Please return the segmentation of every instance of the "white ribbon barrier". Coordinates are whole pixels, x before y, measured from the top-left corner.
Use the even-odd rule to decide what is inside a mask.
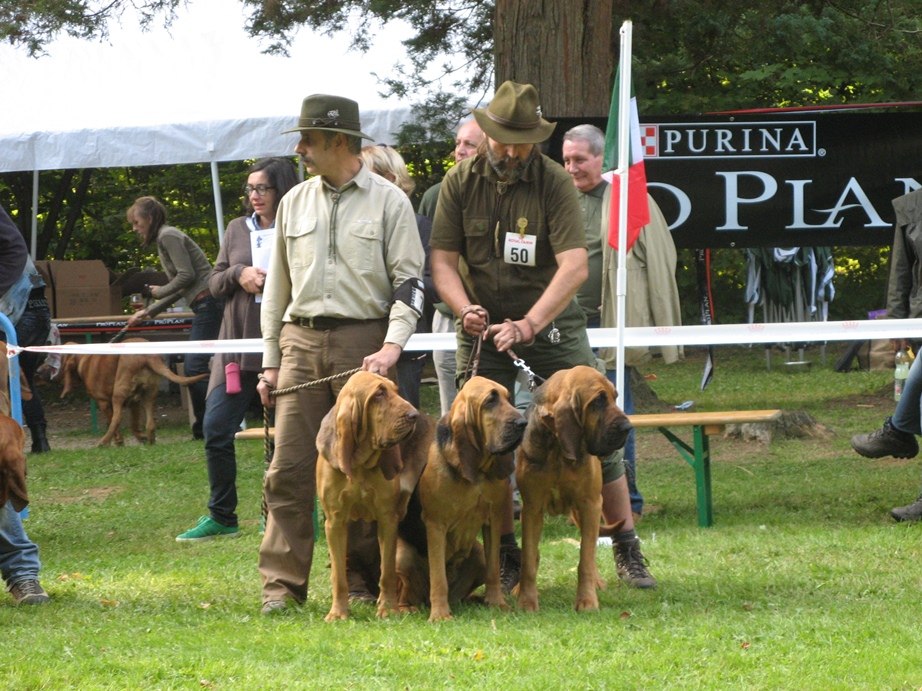
[[[678,345],[696,346],[772,343],[796,343],[904,338],[922,338],[922,319],[883,320],[712,325],[708,326],[636,327],[625,328],[624,341],[625,347]],[[8,346],[8,356],[13,356],[24,350],[40,353],[122,354],[255,353],[263,352],[263,339],[240,339],[235,340],[147,342],[131,342],[22,347]],[[433,334],[413,334],[405,349],[409,351],[452,351],[456,349],[456,336],[450,333]],[[613,347],[617,345],[618,332],[615,328],[588,329],[590,344],[594,347]]]

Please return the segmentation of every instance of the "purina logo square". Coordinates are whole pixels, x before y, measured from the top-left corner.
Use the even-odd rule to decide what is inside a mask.
[[[654,158],[658,157],[658,125],[640,125],[641,135],[641,144],[644,158]]]

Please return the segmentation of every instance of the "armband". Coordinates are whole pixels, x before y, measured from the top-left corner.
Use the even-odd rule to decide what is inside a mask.
[[[394,293],[392,303],[399,301],[407,305],[416,312],[418,316],[423,316],[424,298],[424,285],[421,279],[415,277],[406,280]]]

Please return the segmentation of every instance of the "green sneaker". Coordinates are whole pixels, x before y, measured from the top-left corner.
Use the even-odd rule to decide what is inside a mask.
[[[194,541],[204,541],[216,538],[229,537],[239,537],[239,530],[237,526],[225,526],[215,521],[208,516],[202,516],[195,527],[183,533],[176,538],[177,542]]]

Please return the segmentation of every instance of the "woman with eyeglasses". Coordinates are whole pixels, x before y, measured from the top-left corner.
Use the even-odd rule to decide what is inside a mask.
[[[156,246],[162,268],[168,279],[167,284],[161,286],[145,285],[142,290],[144,297],[154,298],[156,302],[136,312],[128,319],[127,326],[132,329],[143,320],[155,317],[183,297],[194,314],[189,333],[189,340],[211,340],[216,339],[221,322],[222,304],[210,292],[208,284],[212,266],[202,250],[188,235],[167,223],[166,207],[154,197],[146,196],[137,199],[126,213],[127,219],[140,240],[142,247]],[[205,410],[206,381],[198,381],[188,386],[194,417],[192,429],[194,439],[204,439],[202,428]],[[191,376],[208,373],[210,353],[191,353],[184,355],[184,375]]]
[[[260,305],[269,257],[268,251],[273,244],[277,208],[283,195],[299,182],[292,160],[283,158],[265,158],[251,166],[244,189],[246,215],[230,221],[208,284],[212,294],[226,302],[218,339],[243,339],[260,338]],[[254,398],[262,361],[262,353],[217,353],[214,357],[208,388],[204,425],[206,461],[210,486],[209,515],[201,517],[196,526],[178,536],[177,542],[198,541],[238,535],[236,477],[235,434]]]

